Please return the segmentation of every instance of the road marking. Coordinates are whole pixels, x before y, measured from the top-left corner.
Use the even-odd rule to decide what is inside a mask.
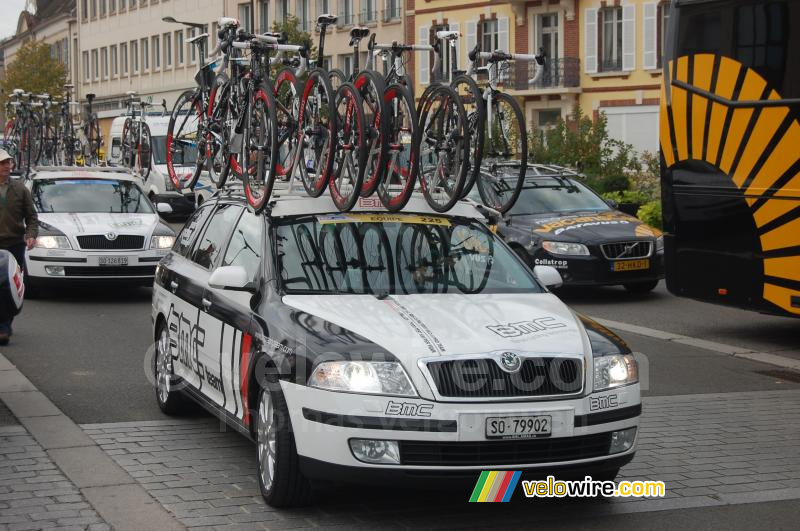
[[[788,369],[800,371],[800,360],[731,345],[706,340],[631,324],[589,316],[593,320],[606,327],[652,338],[677,343],[739,358],[777,366]]]

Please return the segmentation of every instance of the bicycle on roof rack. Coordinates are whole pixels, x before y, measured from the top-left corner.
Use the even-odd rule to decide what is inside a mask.
[[[87,107],[86,108],[86,120],[83,126],[82,130],[84,138],[84,147],[83,149],[84,161],[85,165],[96,166],[100,164],[100,149],[103,143],[102,137],[100,133],[99,124],[97,115],[93,110],[93,102],[96,96],[93,92],[86,94]]]
[[[145,120],[148,103],[136,97],[136,91],[128,91],[127,111],[128,117],[123,124],[121,147],[123,165],[137,173],[146,181],[150,175],[152,156],[152,139],[150,130]],[[137,115],[137,108],[140,113]]]

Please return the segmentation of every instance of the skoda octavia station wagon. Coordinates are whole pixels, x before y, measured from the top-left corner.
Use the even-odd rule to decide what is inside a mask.
[[[464,201],[445,214],[432,213],[422,197],[412,197],[404,213],[390,214],[366,197],[349,213],[339,213],[329,197],[312,198],[288,194],[275,198],[263,215],[253,215],[239,191],[220,193],[197,209],[178,236],[174,246],[157,268],[152,304],[156,398],[163,412],[180,414],[187,398],[198,402],[255,442],[258,480],[265,500],[274,507],[307,503],[315,480],[420,481],[433,477],[478,477],[481,470],[516,470],[611,479],[634,457],[641,405],[637,363],[625,343],[608,330],[572,311],[547,290],[561,281],[558,271],[546,265],[531,269],[485,225],[478,210]]]

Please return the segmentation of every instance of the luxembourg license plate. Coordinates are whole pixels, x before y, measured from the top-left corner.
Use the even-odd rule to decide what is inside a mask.
[[[552,417],[549,415],[540,415],[538,416],[491,417],[486,418],[485,434],[487,439],[514,439],[544,437],[550,436],[552,431]]]
[[[100,256],[99,259],[99,266],[128,266],[128,256]]]
[[[641,259],[637,260],[632,260],[618,261],[613,263],[612,270],[616,272],[625,271],[641,270],[645,270],[650,268],[650,263],[649,259]]]

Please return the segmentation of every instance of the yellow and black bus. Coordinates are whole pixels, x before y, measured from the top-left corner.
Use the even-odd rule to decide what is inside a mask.
[[[669,25],[664,46],[664,79],[661,96],[660,129],[662,192],[667,287],[673,294],[772,314],[800,316],[800,0],[673,0],[669,14]]]

